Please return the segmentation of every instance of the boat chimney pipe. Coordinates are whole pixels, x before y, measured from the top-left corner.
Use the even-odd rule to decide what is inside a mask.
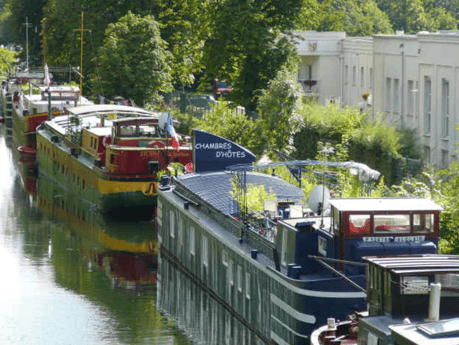
[[[430,286],[429,317],[429,321],[438,321],[439,319],[440,309],[441,287],[441,283],[431,283]]]
[[[52,111],[52,105],[51,92],[49,88],[49,86],[46,91],[48,96],[48,120],[52,120],[53,116]]]

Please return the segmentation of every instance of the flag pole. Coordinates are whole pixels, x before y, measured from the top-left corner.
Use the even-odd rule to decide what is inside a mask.
[[[166,129],[166,170],[169,164],[169,154],[168,149],[169,143],[168,145],[169,137],[169,121],[171,120],[170,118],[171,116],[169,112],[168,111],[168,115]]]

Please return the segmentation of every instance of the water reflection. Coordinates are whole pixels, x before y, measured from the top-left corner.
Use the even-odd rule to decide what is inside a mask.
[[[245,344],[265,344],[262,340],[255,335],[252,331],[241,323],[234,315],[215,299],[196,282],[189,277],[186,272],[181,270],[165,257],[160,255],[158,277],[158,308],[165,314],[170,316],[179,327],[180,329],[184,330],[193,341],[200,344],[224,344],[228,345],[232,344],[236,345]]]
[[[4,128],[0,125],[0,177],[2,181],[0,185],[0,270],[2,277],[0,288],[0,344],[189,344],[188,340],[179,332],[169,325],[156,309],[157,242],[152,223],[111,223],[104,220],[86,204],[74,196],[68,194],[48,180],[34,178],[27,166],[17,158],[11,138],[7,141]],[[35,180],[35,185],[27,182]]]

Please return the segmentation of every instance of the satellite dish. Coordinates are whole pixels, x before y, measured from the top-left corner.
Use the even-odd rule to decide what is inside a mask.
[[[329,204],[330,195],[330,191],[325,185],[319,185],[313,189],[309,196],[308,203],[311,210],[316,214],[321,215],[323,211],[324,211],[330,208],[330,202]]]
[[[165,112],[161,114],[158,120],[158,125],[161,130],[165,130],[167,129],[167,125],[168,117],[170,116],[168,112]]]

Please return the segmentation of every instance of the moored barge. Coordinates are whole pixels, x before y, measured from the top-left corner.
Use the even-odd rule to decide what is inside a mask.
[[[119,105],[93,105],[67,109],[69,113],[44,122],[37,130],[37,160],[39,173],[46,176],[78,196],[92,203],[97,211],[115,218],[152,219],[156,202],[158,177],[164,173],[171,163],[180,163],[184,165],[191,163],[192,157],[191,145],[180,139],[173,129],[173,123],[168,113],[165,117],[141,108]]]
[[[368,303],[369,307],[367,314],[357,313],[344,320],[329,319],[326,325],[319,328],[314,331],[311,338],[311,345],[443,345],[459,344],[459,256],[451,255],[425,254],[423,255],[379,256],[363,258],[369,266]]]
[[[343,319],[354,311],[366,309],[366,265],[361,258],[370,255],[437,253],[440,206],[427,199],[372,198],[354,199],[330,199],[330,216],[323,215],[310,217],[307,210],[299,201],[304,198],[301,190],[274,176],[247,171],[243,178],[247,185],[262,185],[277,195],[277,200],[261,213],[246,217],[233,197],[234,175],[226,171],[178,176],[172,185],[165,185],[159,190],[157,216],[160,256],[190,277],[224,306],[226,310],[244,324],[260,342],[276,344],[308,344],[312,331],[331,317]],[[169,280],[161,276],[169,274],[160,263],[158,280],[159,290]],[[228,330],[228,343],[238,344],[248,339],[233,338],[234,332]]]

